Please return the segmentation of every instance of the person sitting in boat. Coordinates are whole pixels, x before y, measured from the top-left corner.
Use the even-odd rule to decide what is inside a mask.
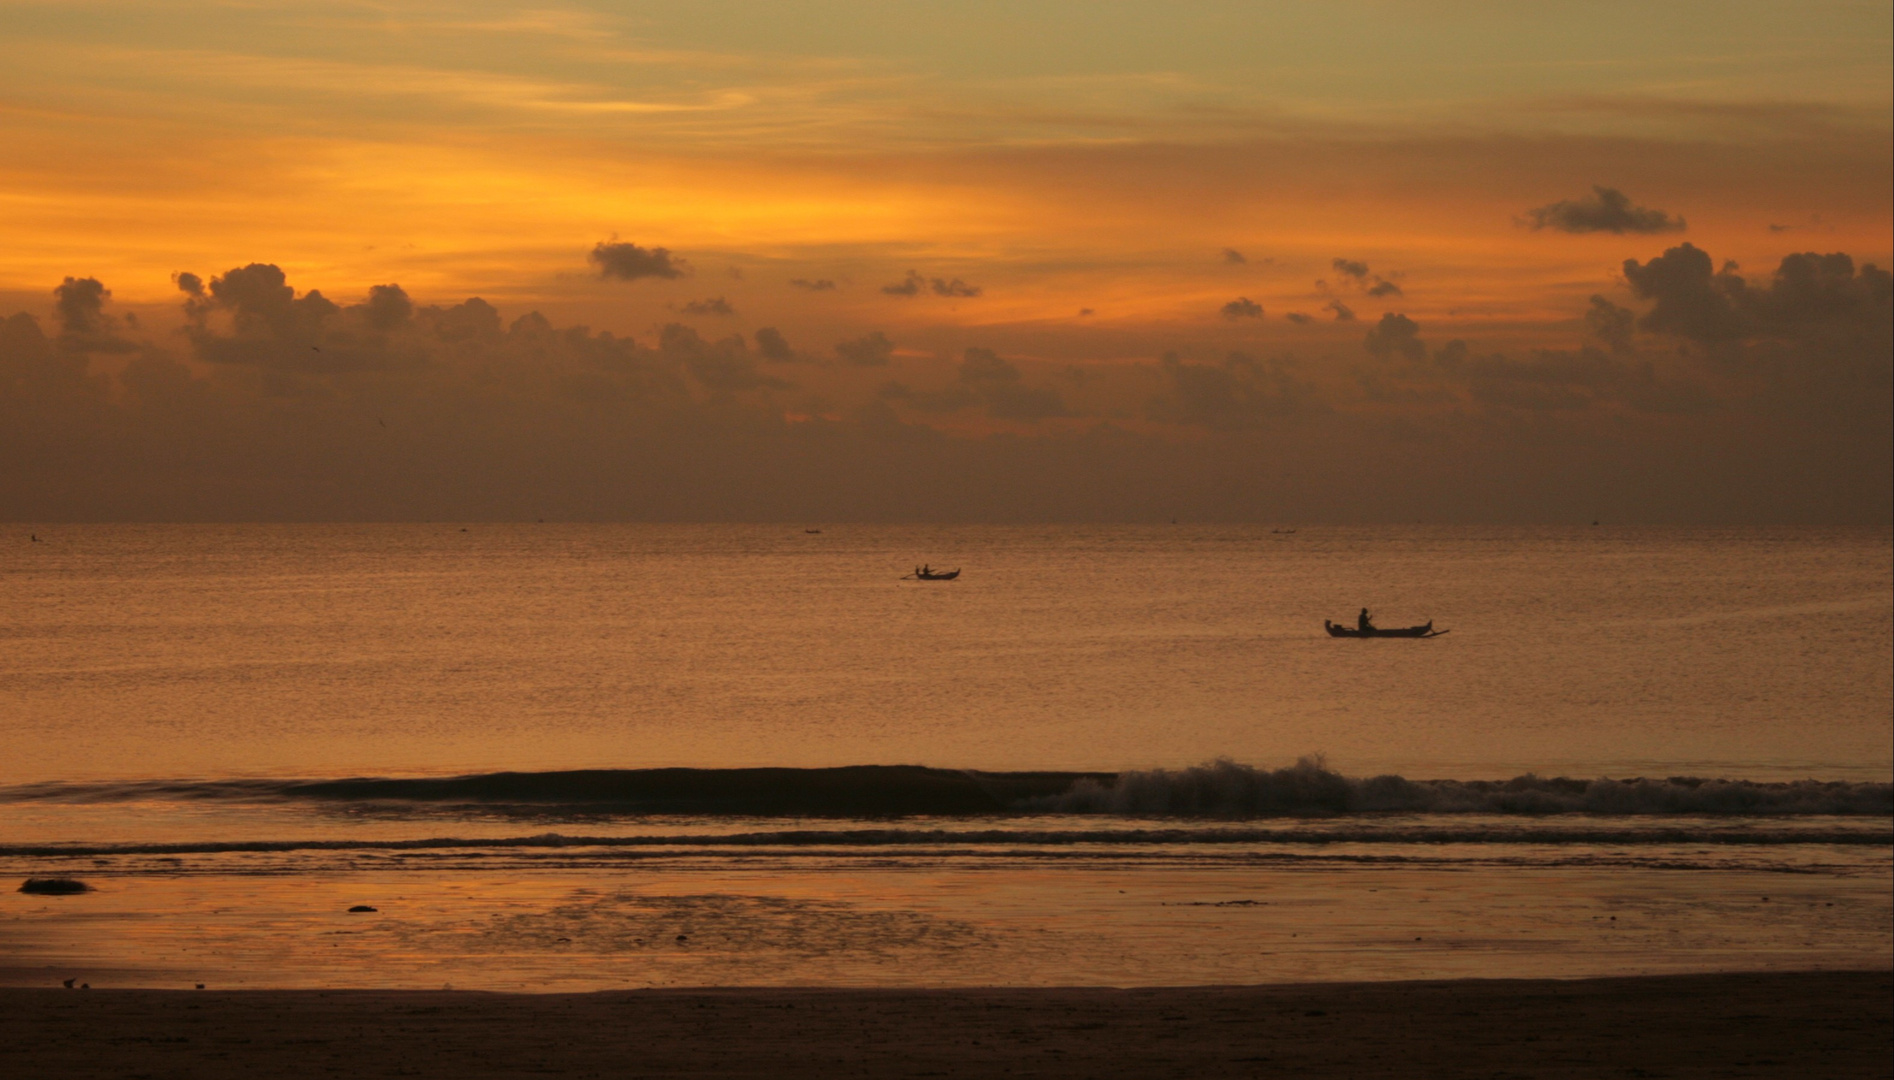
[[[1358,630],[1362,632],[1369,632],[1375,629],[1368,609],[1364,607],[1360,611],[1358,618]]]

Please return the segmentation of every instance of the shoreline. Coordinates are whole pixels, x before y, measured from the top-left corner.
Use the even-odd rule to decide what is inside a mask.
[[[0,1054],[20,1075],[196,1077],[363,1075],[505,1077],[530,1075],[750,1076],[1148,1076],[1158,1072],[1205,1076],[1417,1076],[1889,1076],[1894,1033],[1894,970],[1752,972],[1573,979],[1353,982],[1119,989],[1073,988],[900,989],[704,988],[533,994],[438,990],[130,990],[0,989]]]

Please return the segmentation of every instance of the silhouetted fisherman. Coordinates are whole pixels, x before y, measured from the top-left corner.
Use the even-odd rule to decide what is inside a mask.
[[[1362,632],[1369,632],[1375,629],[1372,623],[1369,610],[1365,607],[1360,610],[1358,618],[1358,630]]]

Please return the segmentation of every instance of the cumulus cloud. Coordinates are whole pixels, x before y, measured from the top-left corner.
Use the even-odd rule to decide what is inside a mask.
[[[1364,346],[1370,354],[1382,361],[1398,356],[1415,363],[1426,356],[1426,349],[1419,337],[1419,326],[1403,314],[1388,313],[1383,315],[1379,323],[1369,331],[1364,340]]]
[[[873,331],[863,337],[837,343],[834,347],[836,353],[847,364],[864,367],[888,365],[896,348],[894,344],[882,331]]]
[[[1460,341],[1451,341],[1436,354],[1435,363],[1455,377],[1464,380],[1472,400],[1494,408],[1539,413],[1580,411],[1614,403],[1647,414],[1693,414],[1711,411],[1718,404],[1706,386],[1688,378],[1664,377],[1650,361],[1632,362],[1588,346],[1575,350],[1536,349],[1522,359],[1499,354],[1476,356]]]
[[[979,286],[970,284],[957,277],[950,279],[933,278],[930,282],[930,289],[936,295],[947,297],[968,298],[981,296],[984,290]]]
[[[587,258],[597,266],[601,277],[630,281],[648,277],[674,279],[684,276],[689,270],[688,264],[663,247],[645,248],[633,243],[613,241],[597,243]]]
[[[1629,309],[1621,307],[1600,295],[1592,295],[1589,301],[1590,305],[1585,315],[1585,324],[1591,336],[1604,343],[1615,353],[1630,352],[1636,315]]]
[[[683,314],[722,317],[735,316],[737,313],[723,296],[688,301],[677,309]]]
[[[1325,309],[1331,311],[1336,321],[1353,321],[1357,318],[1355,312],[1339,300],[1332,299],[1325,305]]]
[[[882,387],[894,344],[880,333],[841,343],[868,361],[807,370],[820,388],[796,389],[765,374],[793,352],[780,333],[716,337],[677,323],[637,340],[471,300],[431,303],[389,283],[338,304],[262,262],[178,280],[186,332],[162,335],[116,320],[106,282],[42,294],[43,312],[0,318],[0,459],[26,464],[0,472],[0,511],[14,520],[61,518],[272,519],[585,518],[678,520],[835,518],[1136,519],[1162,514],[1403,519],[1416,507],[1487,520],[1609,498],[1614,517],[1666,520],[1884,520],[1890,503],[1889,276],[1839,253],[1791,255],[1763,274],[1671,251],[1625,275],[1627,294],[1575,310],[1585,343],[1497,353],[1450,341],[1426,358],[1423,327],[1378,316],[1370,336],[1391,362],[1299,367],[1287,357],[1095,365],[1083,380],[984,348],[903,360],[904,387]],[[1707,290],[1724,299],[1735,337],[1645,327],[1674,340],[1640,351],[1624,324]],[[96,317],[137,348],[112,362],[62,340]],[[977,435],[988,426],[932,419],[975,410],[1004,423],[1004,435]]]
[[[74,278],[69,276],[53,290],[56,298],[56,311],[64,333],[68,335],[87,335],[99,333],[107,328],[103,311],[104,302],[111,294],[96,278]]]
[[[1246,297],[1240,297],[1223,305],[1220,310],[1223,318],[1234,321],[1244,319],[1261,319],[1264,315],[1264,309],[1258,304]]]
[[[1262,361],[1241,352],[1232,352],[1221,365],[1187,363],[1171,352],[1162,357],[1161,368],[1169,385],[1169,393],[1149,400],[1146,409],[1147,418],[1157,421],[1224,431],[1252,430],[1286,418],[1325,411],[1314,386],[1293,376],[1288,359]]]
[[[1628,258],[1623,265],[1623,274],[1639,298],[1656,301],[1640,321],[1643,328],[1708,343],[1733,341],[1744,333],[1744,319],[1735,298],[1747,289],[1745,282],[1728,265],[1718,274],[1708,253],[1686,242],[1643,264]]]
[[[976,347],[965,350],[959,372],[960,381],[972,389],[975,395],[986,404],[989,415],[999,419],[1027,421],[1067,415],[1067,408],[1060,394],[1049,387],[1026,387],[1019,369],[990,349]]]
[[[885,294],[899,296],[917,296],[927,284],[924,276],[913,270],[909,270],[906,275],[901,281],[882,286],[881,291]]]
[[[969,298],[981,296],[984,290],[979,286],[968,283],[959,278],[945,279],[937,277],[929,278],[910,268],[902,280],[881,287],[882,293],[894,296],[917,296],[926,291],[938,296],[956,298]]]
[[[373,329],[384,332],[396,330],[407,324],[413,315],[414,305],[406,292],[397,284],[371,286],[367,303],[362,306],[365,321]]]
[[[833,291],[837,289],[837,283],[830,279],[798,279],[790,279],[789,283],[792,287],[813,292]]]
[[[1335,257],[1331,262],[1332,268],[1343,277],[1343,284],[1364,290],[1366,295],[1377,298],[1403,295],[1402,288],[1382,275],[1373,274],[1368,264],[1363,261]],[[1317,282],[1325,287],[1325,283]]]
[[[1661,210],[1637,206],[1618,189],[1594,185],[1591,198],[1558,201],[1527,211],[1523,221],[1535,230],[1551,229],[1556,231],[1579,234],[1596,232],[1650,234],[1685,230],[1685,220]]]
[[[787,383],[758,373],[740,335],[716,341],[706,341],[694,328],[672,322],[660,328],[658,350],[663,357],[679,364],[707,389],[716,393],[730,393],[762,387],[786,387]]]
[[[1224,248],[1222,254],[1223,261],[1227,264],[1245,264],[1249,261],[1242,252],[1232,248]]]
[[[756,331],[754,337],[758,351],[766,361],[777,363],[785,363],[797,361],[798,357],[783,334],[775,327],[762,327]]]
[[[1299,312],[1290,312],[1285,315],[1285,318],[1298,325],[1305,325],[1313,322],[1313,317],[1305,313]]]

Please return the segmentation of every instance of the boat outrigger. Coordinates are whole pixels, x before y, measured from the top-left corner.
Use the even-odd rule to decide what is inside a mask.
[[[1382,629],[1370,626],[1365,628],[1355,628],[1340,624],[1336,624],[1325,619],[1324,626],[1330,636],[1340,638],[1427,638],[1444,634],[1450,632],[1446,630],[1434,630],[1432,620],[1420,626]]]

